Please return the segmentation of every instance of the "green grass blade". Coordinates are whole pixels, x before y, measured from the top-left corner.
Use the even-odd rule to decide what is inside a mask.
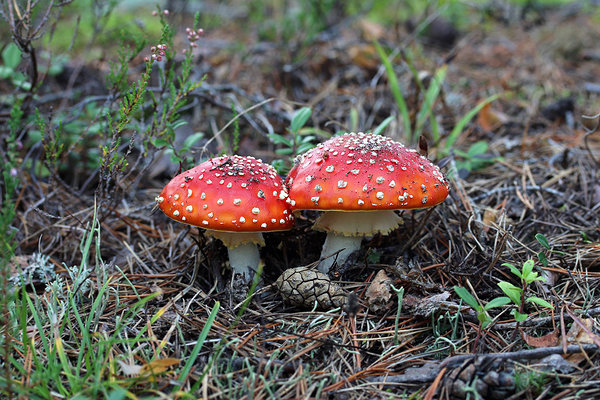
[[[438,69],[430,83],[417,116],[416,124],[413,138],[415,141],[422,132],[425,122],[429,116],[433,116],[433,106],[439,94],[447,72],[447,64]],[[436,126],[435,132],[439,132]],[[437,121],[433,123],[437,126]],[[432,119],[435,121],[435,118]]]
[[[451,132],[448,136],[445,146],[438,157],[443,157],[447,156],[450,152],[451,147],[453,146],[462,132],[467,123],[471,121],[486,105],[497,99],[502,95],[498,94],[495,94],[485,99],[478,104],[460,119]]]
[[[219,310],[220,304],[217,300],[199,336],[197,341],[182,370],[180,374],[180,383],[179,387],[174,390],[176,391],[180,389],[183,384],[196,360],[197,357],[208,335]]]
[[[391,61],[385,51],[377,41],[374,41],[375,48],[385,68],[391,90],[402,118],[405,137],[410,141],[412,137],[409,112],[407,106]]]

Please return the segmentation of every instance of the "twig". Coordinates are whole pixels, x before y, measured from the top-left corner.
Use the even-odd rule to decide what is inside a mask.
[[[474,202],[480,201],[485,198],[493,195],[498,193],[514,191],[521,188],[517,186],[510,186],[506,187],[501,187],[490,190],[485,193],[470,199]],[[554,189],[535,185],[527,185],[524,190],[541,191],[546,192],[554,195],[560,197],[565,198],[566,196],[562,193]]]
[[[467,354],[454,356],[446,359],[440,364],[440,368],[447,367],[455,367],[463,363],[464,361],[476,358],[491,359],[514,360],[529,360],[543,358],[550,355],[557,354],[569,354],[585,352],[591,352],[598,351],[600,347],[594,344],[582,344],[580,345],[569,345],[564,350],[562,346],[547,347],[532,349],[521,350],[512,352],[480,354]]]

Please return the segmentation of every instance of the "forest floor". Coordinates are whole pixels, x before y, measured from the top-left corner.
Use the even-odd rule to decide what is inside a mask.
[[[476,10],[470,9],[458,23],[431,10],[408,21],[380,21],[364,12],[350,15],[333,7],[317,19],[324,27],[285,32],[292,11],[266,9],[263,22],[253,21],[249,6],[233,1],[203,9],[204,35],[197,41],[189,80],[204,81],[187,94],[190,102],[177,111],[186,125],[176,127],[169,143],[178,150],[197,132],[203,132],[181,155],[183,166],[195,165],[210,156],[233,151],[278,164],[284,172],[293,160],[271,141],[272,134],[293,138],[288,129],[295,110],[308,106],[313,112],[300,134],[314,145],[339,132],[368,132],[393,115],[383,134],[417,149],[417,138],[403,127],[394,87],[374,44],[376,40],[390,56],[412,123],[410,129],[423,137],[421,148],[449,179],[449,198],[432,209],[401,212],[405,224],[390,234],[364,239],[361,250],[331,272],[330,280],[344,293],[344,306],[331,308],[318,303],[312,310],[284,302],[274,282],[286,269],[315,265],[326,234],[311,229],[317,212],[300,212],[293,230],[265,234],[263,284],[245,301],[240,301],[227,266],[227,252],[222,243],[204,236],[201,230],[172,222],[155,207],[154,198],[181,167],[145,129],[124,129],[117,144],[98,110],[114,109],[122,91],[107,91],[106,84],[117,49],[97,57],[74,56],[63,62],[61,72],[47,77],[24,106],[31,119],[20,129],[14,219],[15,255],[8,264],[10,283],[19,289],[8,317],[14,324],[11,377],[1,389],[28,398],[99,398],[110,393],[115,398],[308,398],[357,399],[390,398],[574,399],[600,397],[600,168],[600,15],[586,11],[586,1],[552,7]],[[193,11],[174,8],[164,18],[174,30],[175,66],[184,64],[185,27],[193,24]],[[520,270],[531,259],[540,279],[525,285],[505,262]],[[130,60],[129,82],[142,79],[145,51]],[[468,112],[487,98],[490,102],[453,137],[452,130]],[[513,284],[513,303],[482,309],[505,295],[500,283]],[[149,85],[159,100],[170,93],[162,89],[155,67]],[[123,152],[128,166],[111,170],[106,157]],[[440,84],[420,127],[416,122],[426,105],[429,86]],[[10,105],[3,96],[2,123],[10,120]],[[132,114],[139,127],[152,127],[152,121]],[[141,110],[159,108],[148,96]],[[65,128],[60,136],[55,133],[61,117]],[[3,80],[3,93],[17,90]],[[49,126],[35,119],[35,107]]]

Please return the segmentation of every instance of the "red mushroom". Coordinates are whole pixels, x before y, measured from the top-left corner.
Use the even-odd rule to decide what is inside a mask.
[[[417,152],[389,138],[373,134],[351,133],[329,139],[296,159],[295,165],[290,172],[286,181],[289,191],[288,201],[293,210],[326,210],[314,223],[314,228],[328,232],[322,251],[319,270],[327,274],[335,259],[332,255],[337,253],[337,262],[342,264],[352,252],[359,249],[362,238],[377,233],[387,234],[401,224],[401,219],[393,210],[425,208],[433,206],[443,201],[448,196],[448,185],[439,168]]]
[[[204,162],[195,167],[176,176],[166,185],[156,200],[161,210],[169,217],[179,222],[206,229],[206,233],[221,240],[228,250],[230,264],[234,274],[242,274],[245,281],[249,282],[260,261],[259,253],[256,245],[264,245],[263,232],[287,230],[293,226],[294,218],[286,201],[288,194],[282,180],[273,167],[252,157],[230,156],[220,156]]]

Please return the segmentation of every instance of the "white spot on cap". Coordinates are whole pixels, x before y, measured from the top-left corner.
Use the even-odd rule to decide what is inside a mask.
[[[376,194],[376,198],[380,200],[382,200],[384,197],[384,193],[382,192],[377,192]]]
[[[306,176],[305,180],[306,182],[310,182],[312,180],[312,176],[308,175],[309,176]]]
[[[220,198],[217,200],[217,204],[219,205],[222,205],[224,202],[222,198]]]
[[[390,187],[392,188],[396,186],[396,184],[394,180],[392,180],[391,182],[390,180],[389,187]]]
[[[424,196],[422,200],[422,204],[426,204],[428,199],[427,200],[427,196]]]
[[[367,184],[365,184],[362,189],[363,192],[367,192],[368,190]]]
[[[212,180],[208,179],[206,182],[206,184],[212,184]]]
[[[339,197],[338,200],[338,204],[342,204],[343,202],[343,198]]]
[[[318,184],[316,185],[315,185],[314,189],[316,192],[320,192],[322,191],[322,187]]]
[[[361,206],[365,204],[363,200],[359,199],[358,201],[358,205],[360,205]]]
[[[258,215],[260,211],[261,210],[257,207],[254,207],[251,212],[256,215]]]
[[[208,212],[208,217],[211,218],[212,218],[214,214],[212,213],[214,212],[210,212],[209,214]]]
[[[392,165],[388,165],[387,168],[390,172],[393,172],[394,170],[394,166]]]
[[[182,183],[180,186],[181,188],[185,187],[185,183]]]
[[[265,195],[263,190],[261,189],[260,188],[257,194],[258,197],[262,199],[265,199]]]
[[[227,188],[231,188],[232,187],[232,183],[230,181],[226,186]]]
[[[245,219],[243,216],[239,218],[239,222],[242,223],[246,222],[245,221]]]
[[[160,196],[157,196],[155,199],[156,202],[161,203],[164,201],[164,197]]]
[[[241,199],[237,198],[233,200],[233,204],[236,205],[240,205],[241,203]]]
[[[350,172],[355,175],[358,175],[360,171],[359,169],[352,169]]]
[[[386,179],[381,176],[380,176],[376,178],[376,182],[380,184],[384,182],[385,180]]]
[[[348,183],[342,180],[339,180],[337,185],[339,189],[340,188],[345,188],[348,184]]]
[[[200,198],[201,199],[203,200],[206,199],[206,193],[204,192],[202,192]]]
[[[186,219],[186,218],[184,215],[182,218],[182,221],[185,221]]]
[[[316,204],[318,204],[319,198],[319,196],[313,196],[315,197],[311,197],[311,201],[315,203]]]
[[[179,194],[175,194],[173,198],[174,198],[175,201],[179,199]]]
[[[192,190],[188,188],[188,198],[191,197],[192,193]]]
[[[204,225],[208,225],[209,222],[207,220],[203,220],[202,223]]]
[[[284,224],[285,222],[285,221],[283,218],[279,220],[280,225],[281,224]]]
[[[193,211],[193,209],[192,205],[189,205],[186,207],[186,211],[191,212]]]
[[[173,213],[174,216],[179,216],[179,211],[177,210],[176,209]]]
[[[262,223],[261,226],[263,228],[267,228],[267,224],[266,223]]]
[[[333,172],[334,170],[334,166],[332,165],[328,165],[330,166],[327,166],[325,170],[328,172]]]

